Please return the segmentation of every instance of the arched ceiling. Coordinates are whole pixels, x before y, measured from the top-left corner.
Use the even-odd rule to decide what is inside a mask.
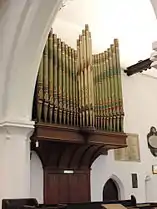
[[[75,48],[76,44],[76,40],[80,33],[86,23],[89,24],[90,29],[92,34],[93,52],[101,52],[105,50],[112,42],[113,38],[118,38],[120,42],[120,46],[121,64],[123,68],[128,66],[134,64],[140,60],[145,59],[149,57],[152,51],[152,42],[157,40],[157,21],[150,0],[72,0],[64,7],[59,11],[57,16],[53,25],[54,32],[58,34],[60,38],[71,46]]]

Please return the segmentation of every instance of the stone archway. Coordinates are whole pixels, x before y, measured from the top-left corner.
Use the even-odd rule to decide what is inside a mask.
[[[43,48],[46,41],[49,30],[61,4],[62,0],[55,0],[53,1],[49,0],[45,1],[41,0],[33,0],[29,1],[25,0],[24,1],[16,0],[16,3],[11,1],[1,1],[0,16],[0,42],[1,46],[0,53],[3,58],[0,64],[1,73],[0,84],[0,99],[3,95],[3,99],[0,105],[0,117],[1,121],[19,121],[26,124],[31,120],[32,105],[34,89],[35,84],[40,60]],[[18,98],[22,98],[19,105],[18,102]]]
[[[108,200],[106,199],[115,200],[121,200],[125,199],[125,195],[124,186],[120,179],[115,175],[111,175],[106,182],[103,189],[103,200]],[[109,194],[107,193],[111,194],[111,196],[109,196],[105,197],[105,194]],[[113,191],[112,194],[111,193],[109,190],[112,190]]]
[[[118,202],[119,198],[118,189],[116,184],[113,179],[110,178],[105,184],[103,190],[103,201],[108,201],[117,200]]]

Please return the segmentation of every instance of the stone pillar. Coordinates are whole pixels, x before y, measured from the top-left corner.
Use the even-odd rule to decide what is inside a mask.
[[[4,198],[21,198],[30,197],[30,137],[33,131],[34,126],[32,121],[30,124],[10,122],[0,123],[0,200]]]

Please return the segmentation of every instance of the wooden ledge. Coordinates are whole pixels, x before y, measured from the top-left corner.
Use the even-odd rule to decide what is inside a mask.
[[[115,149],[119,148],[126,147],[126,139],[127,135],[124,133],[108,132],[97,130],[88,131],[88,134],[83,131],[78,127],[74,127],[52,124],[41,123],[37,123],[35,126],[35,130],[32,139],[39,140],[47,140],[56,142],[60,141],[61,142],[75,143],[79,143],[83,144],[86,143],[98,145],[104,145],[104,146],[107,150],[111,149]]]

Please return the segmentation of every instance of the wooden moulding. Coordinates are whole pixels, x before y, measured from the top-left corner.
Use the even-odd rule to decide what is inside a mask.
[[[35,126],[35,130],[33,136],[32,135],[32,140],[46,140],[55,142],[59,142],[78,143],[85,144],[85,143],[89,144],[93,144],[97,145],[102,146],[107,150],[111,149],[115,149],[119,148],[126,147],[126,139],[127,135],[124,133],[108,132],[97,130],[89,130],[89,128],[86,132],[84,128],[83,132],[79,127],[70,127],[59,125],[53,124],[37,123]]]

